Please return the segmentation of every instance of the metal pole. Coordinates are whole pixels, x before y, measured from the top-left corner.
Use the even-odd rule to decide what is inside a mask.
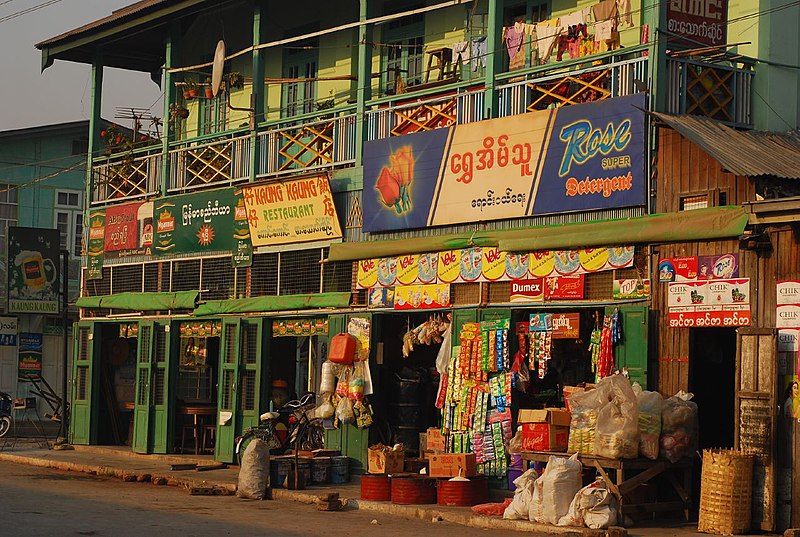
[[[69,261],[69,250],[62,250],[62,325],[63,333],[62,382],[62,400],[60,412],[60,425],[59,436],[65,444],[66,443],[68,430],[67,426],[68,414],[67,410],[68,394],[68,331],[69,318],[68,311]]]

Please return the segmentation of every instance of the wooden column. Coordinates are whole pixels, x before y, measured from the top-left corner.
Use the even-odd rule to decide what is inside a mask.
[[[252,77],[253,81],[251,101],[251,108],[254,119],[251,123],[250,142],[251,146],[250,155],[250,181],[254,181],[257,177],[260,158],[260,146],[258,142],[258,124],[265,120],[265,63],[266,49],[254,49],[252,57]],[[264,23],[266,7],[264,2],[256,0],[253,7],[253,45],[258,46],[264,42]]]
[[[91,81],[90,112],[88,140],[87,163],[85,186],[85,206],[87,210],[85,214],[88,215],[88,209],[93,199],[93,162],[95,155],[99,155],[102,150],[100,133],[102,120],[101,117],[101,109],[103,78],[103,53],[102,49],[98,49],[92,63]]]
[[[488,15],[488,33],[486,41],[487,45],[487,50],[485,74],[485,107],[483,120],[497,117],[499,105],[499,96],[495,87],[496,77],[502,70],[502,40],[503,12],[504,0],[489,0]]]
[[[372,39],[372,28],[366,25],[358,26],[358,41],[357,72],[356,77],[357,81],[356,94],[356,136],[355,141],[356,147],[355,158],[357,167],[362,165],[364,143],[366,136],[365,126],[366,122],[366,103],[371,97],[371,84],[372,48],[370,43]],[[369,0],[359,0],[359,22],[367,21],[369,10]]]
[[[165,50],[164,88],[163,86],[164,100],[163,114],[164,128],[162,138],[162,156],[161,179],[160,190],[162,195],[166,195],[169,184],[170,166],[169,145],[171,140],[173,140],[173,134],[170,127],[170,105],[176,101],[176,93],[173,81],[173,76],[170,70],[175,64],[177,48],[175,44],[177,40],[178,31],[174,22],[168,31]]]

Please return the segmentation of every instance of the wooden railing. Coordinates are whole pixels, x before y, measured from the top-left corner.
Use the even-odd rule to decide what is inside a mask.
[[[106,203],[118,200],[134,199],[151,195],[159,192],[161,179],[162,155],[159,148],[152,147],[118,154],[100,159],[92,168],[92,204]]]
[[[670,113],[706,116],[736,127],[752,127],[751,89],[754,70],[716,63],[712,64],[700,61],[681,58],[669,58],[667,62],[667,91],[666,112]]]
[[[214,184],[229,184],[237,181],[249,179],[250,157],[250,135],[235,135],[228,137],[185,146],[170,151],[170,178],[168,186],[169,191],[193,189]]]

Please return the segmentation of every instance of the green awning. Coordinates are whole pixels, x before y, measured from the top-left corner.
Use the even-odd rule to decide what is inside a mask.
[[[226,314],[253,313],[299,310],[317,308],[345,308],[350,305],[351,293],[347,292],[339,292],[337,293],[324,293],[301,295],[271,296],[254,297],[250,298],[208,301],[201,304],[194,310],[194,315],[199,316]]]
[[[151,293],[120,293],[109,295],[79,298],[76,303],[77,307],[86,308],[106,308],[118,310],[143,311],[159,311],[179,309],[194,309],[199,295],[199,291],[190,291]]]
[[[338,243],[330,245],[328,261],[350,261],[408,254],[434,252],[478,246],[498,247],[504,251],[525,251],[584,248],[607,245],[675,242],[695,240],[705,240],[735,237],[741,235],[747,222],[747,216],[742,206],[712,208],[583,223],[561,224],[502,230],[490,230],[471,233],[450,234],[381,241]]]

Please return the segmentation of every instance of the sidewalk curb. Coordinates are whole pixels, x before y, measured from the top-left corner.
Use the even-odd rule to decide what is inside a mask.
[[[436,520],[464,526],[482,529],[502,529],[558,537],[604,537],[607,532],[603,530],[594,530],[586,528],[562,527],[516,520],[507,520],[500,518],[475,515],[467,508],[440,508],[436,506],[399,505],[390,503],[350,498],[346,499],[348,508],[410,518],[415,518],[431,521]],[[117,478],[126,481],[151,482],[155,484],[181,487],[185,488],[213,486],[227,494],[235,494],[236,485],[212,480],[202,480],[179,477],[167,472],[154,472],[109,466],[85,464],[0,452],[0,461]],[[271,489],[271,496],[273,500],[298,502],[308,504],[316,504],[319,491],[301,491],[281,489]]]

